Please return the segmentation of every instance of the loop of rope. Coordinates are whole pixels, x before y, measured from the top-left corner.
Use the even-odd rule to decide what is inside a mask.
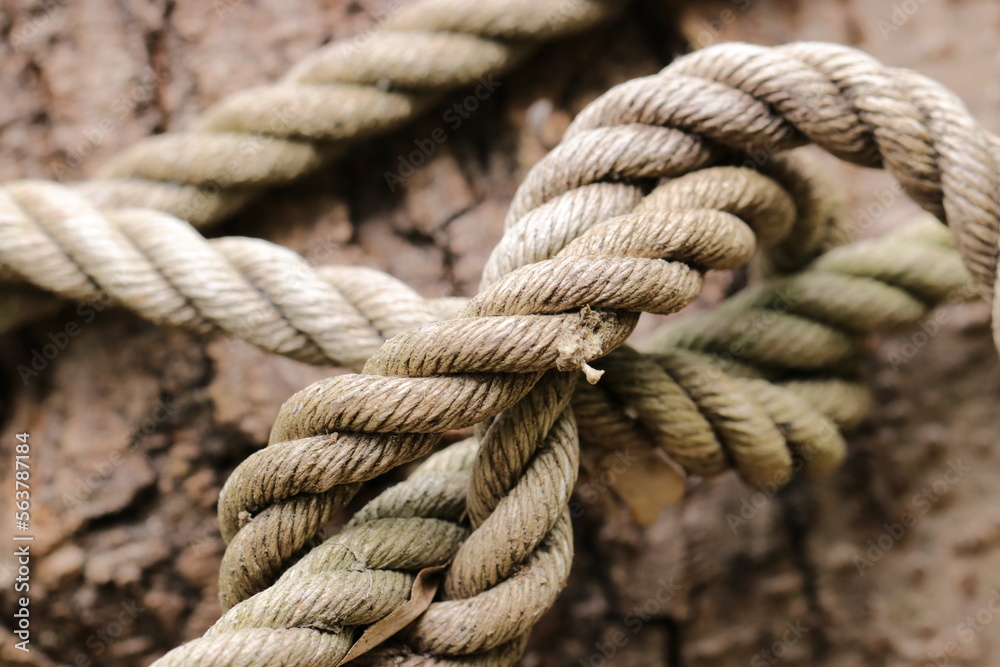
[[[971,273],[991,296],[996,282],[1000,209],[1000,139],[979,127],[959,100],[939,84],[916,73],[887,67],[858,50],[831,44],[805,42],[770,48],[744,44],[722,44],[680,58],[658,74],[619,85],[586,108],[570,125],[563,142],[532,169],[516,195],[507,218],[510,225],[554,197],[580,191],[584,185],[671,175],[696,169],[714,160],[725,149],[776,152],[811,142],[844,159],[863,166],[885,166],[914,201],[952,227],[956,244]],[[994,318],[995,339],[1000,347],[1000,318]]]

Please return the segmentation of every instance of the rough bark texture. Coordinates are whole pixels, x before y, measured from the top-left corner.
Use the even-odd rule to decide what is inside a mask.
[[[843,471],[827,481],[796,483],[773,498],[754,494],[730,475],[703,482],[649,527],[638,527],[598,479],[580,497],[577,562],[569,591],[537,629],[524,665],[854,665],[997,664],[1000,660],[1000,602],[1000,512],[996,505],[1000,372],[987,332],[986,309],[981,305],[947,307],[936,323],[873,342],[868,366],[879,400],[871,419],[850,438],[851,455]],[[74,307],[1,339],[0,536],[11,536],[14,433],[31,432],[35,535],[31,585],[33,649],[28,656],[12,649],[13,561],[6,545],[0,556],[0,664],[140,665],[203,631],[220,613],[215,583],[222,546],[213,514],[219,488],[236,463],[263,444],[281,401],[298,389],[332,372],[267,355],[236,340],[205,341],[151,326],[124,312]],[[607,27],[547,48],[514,74],[503,78],[498,92],[456,128],[442,106],[393,136],[367,143],[343,162],[271,196],[215,233],[257,235],[290,246],[317,263],[364,264],[386,269],[430,296],[474,293],[481,264],[498,237],[506,204],[526,170],[556,143],[575,112],[613,84],[658,70],[686,46],[735,39],[767,43],[820,38],[859,46],[890,63],[917,68],[956,89],[987,128],[1000,131],[999,6],[990,0],[850,1],[738,0],[668,5],[647,0]],[[0,178],[85,178],[109,155],[143,135],[185,126],[198,111],[228,92],[275,78],[291,63],[323,42],[377,26],[385,3],[260,0],[35,2],[0,0],[0,86],[8,93],[0,112]],[[831,164],[846,186],[867,235],[898,223],[913,212],[882,175]],[[393,192],[386,184],[421,139],[441,127],[449,138]],[[80,329],[38,375],[23,380],[17,368],[71,323]],[[881,198],[890,210],[873,218],[865,207]]]

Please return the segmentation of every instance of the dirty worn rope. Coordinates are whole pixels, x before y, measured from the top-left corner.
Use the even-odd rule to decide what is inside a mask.
[[[242,238],[205,240],[185,222],[160,213],[123,210],[104,216],[73,193],[52,184],[24,182],[13,187],[0,232],[9,262],[66,297],[97,298],[99,288],[109,290],[126,304],[157,321],[204,333],[217,328],[240,336],[267,349],[307,361],[348,365],[357,368],[389,335],[434,318],[427,304],[405,286],[374,270],[324,266],[318,275],[293,252],[260,240]],[[819,178],[804,176],[810,171],[806,160],[775,160],[771,167],[792,194],[775,181],[744,167],[714,167],[666,182],[645,199],[646,208],[716,208],[757,220],[758,239],[773,244],[804,229],[815,240],[840,236],[839,204]]]
[[[470,533],[457,550],[439,601],[399,637],[415,655],[467,664],[522,638],[564,585],[571,549],[564,500],[575,479],[575,429],[567,404],[573,377],[557,371],[582,368],[592,382],[601,374],[588,363],[621,345],[640,312],[672,312],[696,297],[704,270],[745,264],[754,248],[754,235],[739,218],[716,210],[632,211],[634,199],[620,210],[607,206],[570,236],[558,221],[559,210],[585,212],[619,188],[641,189],[641,181],[683,173],[722,159],[728,149],[783,150],[811,140],[843,158],[873,167],[883,162],[916,200],[954,227],[958,247],[974,275],[985,283],[995,280],[998,179],[994,140],[977,128],[951,96],[921,76],[887,69],[852,49],[804,43],[774,50],[731,44],[684,57],[660,75],[618,87],[587,108],[570,129],[565,142],[531,172],[513,202],[508,229],[516,229],[524,217],[545,207],[559,240],[547,243],[551,257],[518,268],[516,261],[493,260],[483,289],[457,320],[415,328],[396,336],[369,361],[365,374],[330,378],[299,393],[284,405],[268,447],[248,459],[227,483],[219,509],[228,546],[222,581],[223,595],[244,600],[310,548],[333,507],[342,507],[360,482],[433,449],[441,431],[487,421],[469,485]],[[415,363],[402,355],[429,326],[435,328],[437,347]],[[277,638],[267,645],[297,657],[291,664],[316,664],[324,659]],[[509,325],[522,335],[520,348],[476,332]],[[231,664],[224,643],[215,651],[206,649],[206,664]],[[462,346],[463,337],[479,335],[484,344],[475,350]],[[295,630],[324,630],[316,620]],[[293,585],[312,590],[309,577]],[[498,346],[511,356],[497,357]]]
[[[522,372],[532,367],[543,369],[553,366],[565,352],[557,348],[565,328],[558,317],[508,317],[489,320],[462,319],[410,330],[407,336],[394,339],[393,345],[405,347],[410,353],[396,349],[396,357],[407,362],[407,367],[393,370],[392,374],[431,375],[449,371],[436,365],[443,357],[463,359],[468,363],[484,351],[489,351],[489,364],[495,370],[508,370],[499,365],[511,359],[511,372]],[[667,213],[684,216],[693,240],[678,238],[673,241],[683,247],[698,243],[696,220],[717,215],[724,225],[718,232],[724,239],[742,237],[746,258],[752,245],[748,229],[737,222],[732,213],[744,216],[766,240],[778,241],[795,226],[795,202],[770,180],[740,168],[720,168],[668,182],[653,192],[648,198]],[[301,532],[280,534],[273,523],[282,521],[287,508],[259,518],[239,532],[239,539],[251,544],[261,540],[272,540],[281,544],[267,551],[272,556],[262,569],[240,562],[248,557],[237,544],[228,549],[224,569],[234,574],[227,576],[222,595],[230,605],[268,584],[318,531],[343,499],[338,490],[329,492],[323,512],[314,512]],[[817,190],[803,183],[796,190],[811,193],[799,207],[819,220],[803,219],[801,225],[836,228],[830,220],[830,206],[812,201],[823,198]],[[225,494],[220,507],[224,536],[228,539],[237,533],[237,514],[244,509],[239,501],[231,506]],[[659,229],[657,222],[635,217],[630,221],[652,231]],[[703,209],[683,208],[684,204],[708,207],[714,205],[731,213],[704,213]],[[445,355],[437,341],[443,337],[453,342]],[[631,232],[618,234],[619,242],[628,244]],[[647,261],[643,264],[659,271],[662,263]],[[638,243],[655,243],[652,239],[638,239]],[[523,345],[526,338],[534,343],[530,348]],[[689,290],[686,300],[697,292]],[[706,266],[716,261],[707,258]],[[717,242],[723,247],[728,241]],[[603,279],[593,284],[603,285]],[[660,251],[669,249],[669,243]]]
[[[470,469],[476,452],[476,442],[470,438],[429,457],[406,481],[391,488],[362,508],[337,538],[326,541],[287,571],[278,584],[221,617],[203,638],[190,642],[160,661],[160,665],[190,665],[218,663],[219,637],[227,637],[226,661],[232,665],[319,664],[317,656],[329,656],[324,664],[335,665],[338,656],[344,656],[353,641],[352,627],[377,621],[406,600],[416,571],[448,562],[467,533],[462,521]],[[296,584],[305,580],[317,585],[306,590]],[[356,603],[361,597],[368,601],[364,606]]]
[[[394,129],[429,107],[447,91],[466,86],[481,85],[480,97],[496,88],[488,78],[511,69],[541,43],[590,27],[607,18],[624,2],[618,0],[423,0],[398,9],[376,30],[357,38],[337,41],[314,52],[275,83],[235,93],[210,106],[191,129],[146,138],[114,157],[98,174],[98,178],[75,186],[88,200],[104,209],[143,207],[167,212],[201,226],[216,222],[246,204],[262,187],[287,183],[317,168],[357,140]]]
[[[310,363],[339,365],[359,369],[385,339],[409,327],[436,319],[426,302],[406,285],[375,269],[337,266],[314,268],[295,252],[264,240],[239,237],[227,237],[207,240],[186,222],[167,214],[147,209],[121,209],[102,213],[65,186],[39,181],[21,181],[0,190],[0,271],[65,298],[84,301],[108,298],[157,323],[174,326],[200,334],[226,334],[239,337],[266,350]]]
[[[733,426],[760,423],[751,415],[746,415],[747,405],[752,409],[765,409],[795,454],[805,459],[807,473],[823,472],[836,462],[843,450],[839,437],[829,421],[807,408],[792,392],[783,392],[761,381],[736,379],[748,399],[730,403],[730,410],[745,413],[741,415],[726,414],[724,407],[719,405],[720,395],[734,385],[713,368],[701,367],[694,373],[679,376],[678,381],[685,392],[693,394],[698,408],[712,420],[714,426],[721,419],[730,418]],[[947,235],[938,226],[932,230],[927,244],[908,244],[909,230],[894,234],[889,238],[849,246],[834,252],[841,256],[840,263],[864,265],[866,260],[883,254],[887,244],[899,248],[898,260],[882,267],[883,274],[909,276],[914,282],[922,279],[916,267],[923,267],[927,289],[924,294],[944,293],[948,286],[958,286],[969,281],[956,254],[944,252],[939,254],[934,251],[947,246]],[[236,656],[248,637],[241,631],[266,622],[279,626],[279,620],[261,620],[262,610],[278,608],[277,600],[286,600],[288,595],[303,595],[297,577],[305,577],[312,565],[291,568],[297,575],[288,575],[266,592],[235,608],[216,625],[211,636],[197,642],[199,652],[209,650],[206,644],[228,656],[230,645]],[[301,628],[349,623],[349,606],[322,604],[320,599],[310,606],[312,617],[297,617],[296,622],[282,627],[296,626]],[[303,639],[291,646],[278,642],[274,647],[273,659],[286,658],[291,654],[319,656],[342,655],[346,648],[344,644],[337,650],[329,649],[317,638],[307,642]],[[616,375],[618,364],[612,362],[617,354],[597,361],[609,369],[598,388],[609,382],[629,381]],[[684,412],[675,406],[659,424],[660,429],[685,420]],[[195,646],[181,648],[174,664],[193,664]],[[481,661],[474,664],[510,664],[513,658],[491,662],[494,653],[478,657]],[[392,655],[407,654],[416,650],[403,645],[388,649]],[[637,402],[643,423],[656,422],[644,414],[649,407]],[[419,541],[411,545],[408,552],[412,555],[425,553]],[[618,438],[615,446],[633,446],[637,443]],[[517,423],[524,415],[508,414],[508,418]],[[716,400],[702,394],[707,384]],[[200,664],[221,664],[200,657]],[[409,569],[410,576],[427,562]],[[786,296],[795,293],[793,289],[786,289],[781,293]],[[852,251],[856,251],[859,261],[850,260]],[[661,389],[655,385],[649,385],[654,392]],[[622,396],[627,400],[634,398],[627,393]],[[731,443],[727,443],[727,450],[735,449]],[[720,433],[731,434],[723,427]]]

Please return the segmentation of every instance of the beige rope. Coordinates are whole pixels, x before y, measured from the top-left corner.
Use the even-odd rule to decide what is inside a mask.
[[[123,209],[102,213],[66,187],[46,182],[26,181],[8,184],[0,193],[0,270],[65,298],[86,301],[106,296],[153,321],[201,334],[229,333],[264,349],[310,363],[342,365],[357,369],[387,338],[414,325],[436,319],[425,301],[408,287],[380,271],[358,267],[326,267],[316,270],[295,252],[262,240],[238,237],[207,240],[184,221],[153,210]]]
[[[333,506],[341,506],[355,484],[431,449],[440,431],[481,422],[507,409],[523,410],[522,420],[503,415],[491,421],[470,482],[470,494],[488,514],[462,545],[471,554],[462,576],[446,585],[445,596],[404,634],[415,653],[466,655],[495,650],[522,636],[548,605],[563,582],[569,543],[564,509],[553,502],[576,476],[566,465],[552,466],[529,476],[536,453],[553,449],[572,461],[574,447],[562,443],[571,424],[563,404],[548,397],[569,394],[556,373],[541,374],[539,358],[558,369],[583,367],[592,381],[600,374],[587,363],[618,346],[630,330],[638,311],[671,312],[693,299],[700,287],[701,269],[734,267],[748,260],[755,239],[737,218],[718,210],[619,214],[593,225],[549,258],[496,277],[464,311],[465,321],[436,323],[441,357],[424,359],[421,366],[443,376],[386,377],[406,364],[391,343],[369,361],[365,375],[334,377],[299,393],[286,404],[272,434],[272,444],[243,464],[228,482],[220,508],[224,531],[232,538],[224,566],[223,593],[243,597],[282,569],[281,561],[306,550]],[[582,186],[623,181],[674,175],[719,159],[725,146],[789,148],[808,139],[856,163],[874,165],[881,159],[919,203],[944,216],[956,231],[958,245],[975,276],[995,279],[998,176],[992,143],[946,93],[918,75],[889,70],[848,48],[801,44],[772,50],[737,45],[710,49],[680,60],[660,76],[618,87],[589,107],[572,126],[565,142],[533,170],[514,199],[509,228],[530,212],[560,197],[578,204],[594,194]],[[448,349],[477,326],[493,327],[500,318],[520,318],[524,332],[523,361],[508,358],[497,373],[493,349]],[[534,347],[536,334],[555,322],[559,333],[549,338],[557,353],[553,361]],[[536,521],[527,521],[517,492],[527,488],[543,507]],[[472,544],[496,545],[490,561],[479,560]],[[507,570],[521,556],[516,574]],[[226,662],[224,652],[211,657]]]
[[[113,158],[94,180],[76,184],[79,193],[102,209],[142,207],[168,212],[199,226],[212,224],[241,208],[264,187],[286,183],[316,169],[359,139],[393,130],[425,110],[450,89],[479,85],[487,95],[499,84],[491,78],[514,67],[539,44],[593,26],[615,12],[621,3],[616,0],[421,0],[399,9],[377,30],[354,40],[341,40],[321,48],[296,65],[277,83],[235,93],[207,109],[193,129],[146,138]]]
[[[467,350],[455,349],[451,353],[465,356],[468,363],[475,361],[472,355],[483,349],[478,343],[479,336],[509,342],[514,348],[494,349],[489,357],[493,368],[504,359],[515,360],[514,372],[527,370],[533,364],[539,368],[577,363],[571,355],[569,360],[557,358],[568,351],[558,349],[558,337],[562,332],[559,321],[551,318],[509,318],[501,322],[491,322],[476,333],[465,325],[481,323],[474,320],[457,320],[422,329],[410,330],[410,336],[394,340],[396,345],[404,345],[415,354],[425,352],[431,356],[410,357],[398,351],[396,357],[414,362],[407,369],[388,369],[384,372],[428,375],[448,371],[435,365],[445,356],[436,354],[440,348],[427,342],[447,335],[459,345],[468,344]],[[268,583],[265,578],[274,576],[286,566],[283,561],[294,556],[303,545],[312,539],[331,513],[344,501],[343,495],[338,492],[331,495],[328,508],[323,512],[316,511],[313,503],[307,529],[287,540],[287,535],[278,536],[271,523],[281,522],[285,514],[279,512],[252,523],[252,527],[239,532],[249,544],[257,544],[261,540],[282,540],[283,544],[267,550],[273,556],[272,562],[262,569],[239,562],[232,564],[228,561],[224,566],[232,575],[233,584],[248,593],[241,593],[239,597],[223,597],[231,604]],[[724,197],[715,192],[711,195],[716,202],[725,202],[725,207],[745,214],[766,232],[768,225],[778,225],[786,232],[791,226],[793,208],[772,183],[769,189],[749,196],[743,187],[728,188]],[[662,203],[670,202],[669,193],[678,193],[681,200],[692,197],[697,192],[708,192],[704,187],[705,177],[699,176],[690,180],[697,185],[688,195],[680,182],[665,185],[666,190],[653,195]],[[227,539],[236,535],[236,515],[246,511],[241,501],[228,509],[228,501],[225,495],[220,510],[224,526],[223,533]],[[271,462],[261,465],[267,467],[298,459],[283,451],[275,451]],[[556,353],[556,357],[532,358],[532,350],[525,347],[524,338],[535,342],[534,349]],[[728,170],[715,180],[719,183],[740,184],[736,170]],[[763,215],[771,209],[760,202],[772,200],[782,202],[785,206],[775,206],[780,215]],[[241,550],[237,544],[229,550],[227,558],[241,558]],[[498,339],[496,334],[508,327],[512,335]],[[443,333],[440,329],[466,327],[463,331]],[[227,488],[231,488],[240,483],[231,480]],[[756,175],[758,184],[768,182]],[[744,184],[751,182],[749,175],[744,177]],[[771,232],[773,238],[780,238],[779,234]],[[646,263],[657,269],[656,263]],[[575,357],[575,350],[568,350]]]
[[[338,537],[322,543],[281,577],[280,583],[220,618],[204,638],[190,642],[157,663],[161,665],[213,664],[218,657],[219,638],[227,638],[226,659],[233,665],[321,665],[337,664],[329,656],[345,654],[352,643],[352,626],[374,622],[407,600],[415,571],[450,561],[467,531],[460,521],[465,508],[465,494],[476,449],[475,440],[464,440],[430,457],[404,482],[384,492],[361,509]],[[306,590],[296,584],[305,579],[317,585]],[[358,599],[365,599],[367,604],[357,605]]]
[[[843,445],[832,424],[789,392],[781,392],[760,381],[749,380],[741,383],[741,397],[751,391],[755,397],[754,401],[728,399],[720,405],[719,400],[720,387],[725,386],[718,377],[711,377],[711,389],[716,396],[715,404],[709,399],[698,395],[697,409],[715,417],[724,412],[726,404],[733,410],[735,406],[761,403],[768,416],[763,428],[776,429],[775,424],[781,424],[781,439],[777,449],[784,454],[783,459],[787,459],[786,447],[808,461],[806,472],[815,474],[827,471],[838,462],[843,452]],[[737,452],[737,464],[746,475],[747,467],[739,463],[759,457],[762,452],[767,453],[766,440],[749,438],[744,435],[745,452]],[[700,389],[704,392],[706,383],[703,371],[680,380],[685,392],[694,393]],[[508,451],[503,451],[496,461],[491,461],[482,468],[487,471],[506,469],[517,458]],[[503,553],[498,544],[492,544],[475,550],[470,546],[465,548],[478,555],[470,559],[473,563],[481,562],[480,555],[484,553],[494,554]],[[507,414],[507,422],[523,429],[523,424],[533,422],[522,415]],[[675,424],[680,413],[676,409],[663,415],[661,426]],[[967,277],[956,256],[947,257],[959,277],[967,282]],[[287,450],[276,454],[270,464],[260,463],[260,469],[268,469],[279,460],[286,460]],[[511,533],[507,531],[495,531],[487,536],[497,540],[497,534],[502,535],[501,544],[509,543]],[[783,460],[784,468],[775,473],[773,466],[767,469],[785,482],[788,478],[784,470],[790,464]],[[614,383],[617,366],[610,363],[614,356],[607,358],[610,373],[606,378]],[[743,414],[738,421],[738,428],[743,429],[754,420]],[[523,507],[512,513],[520,525],[524,524]],[[930,277],[943,275],[943,271],[934,271],[934,262],[929,261]],[[703,430],[710,432],[720,424],[717,418],[711,427]],[[439,369],[432,367],[422,367],[424,372],[430,373]],[[386,354],[397,356],[398,350],[386,350]],[[468,609],[455,616],[467,617]],[[447,646],[434,645],[440,650],[449,650]],[[726,448],[732,452],[736,447],[729,443]],[[627,392],[622,394],[626,401],[631,399]],[[656,385],[652,385],[652,394],[657,392]],[[452,576],[457,577],[456,570],[453,566]],[[908,258],[908,251],[904,250],[903,256]],[[537,505],[537,495],[531,499]],[[541,531],[529,531],[530,536]],[[916,261],[923,261],[924,258],[917,256]],[[415,349],[427,348],[418,344]],[[442,634],[449,636],[452,629]],[[931,253],[929,259],[934,260],[935,256]],[[859,246],[862,251],[868,250],[863,246]],[[612,391],[616,391],[618,387],[612,386]],[[747,408],[740,408],[744,414]],[[728,432],[722,427],[721,433]],[[296,465],[289,460],[289,465]],[[498,462],[505,462],[502,467]],[[899,238],[893,241],[898,244]],[[758,482],[766,481],[758,478]],[[276,474],[281,475],[280,469]]]
[[[770,49],[746,44],[724,44],[684,56],[657,75],[619,85],[583,111],[571,125],[563,142],[534,168],[514,199],[508,221],[518,220],[530,210],[562,194],[578,193],[585,184],[682,173],[716,160],[724,148],[774,152],[811,142],[858,165],[887,167],[915,202],[953,227],[956,244],[973,276],[992,294],[997,275],[1000,172],[997,168],[1000,140],[978,126],[958,99],[937,83],[911,71],[886,67],[857,50],[830,44],[798,43]],[[1000,347],[1000,318],[994,318],[995,339]]]

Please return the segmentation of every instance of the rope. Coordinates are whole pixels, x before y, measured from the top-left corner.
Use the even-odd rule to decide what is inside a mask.
[[[283,406],[268,447],[249,458],[228,481],[219,505],[223,533],[229,543],[221,583],[224,601],[241,600],[263,588],[311,546],[334,508],[342,507],[360,482],[431,451],[442,431],[488,421],[472,469],[467,502],[471,532],[459,546],[443,583],[443,598],[400,635],[413,659],[474,664],[519,643],[564,584],[572,553],[566,502],[576,477],[577,450],[573,414],[567,408],[575,375],[557,371],[582,368],[593,383],[601,374],[588,363],[621,345],[641,312],[669,313],[684,306],[699,293],[703,270],[738,267],[749,260],[755,245],[754,232],[736,216],[717,210],[635,211],[608,204],[576,237],[548,238],[550,257],[520,267],[515,259],[490,261],[499,267],[457,320],[425,325],[400,333],[370,359],[363,374],[329,378],[295,395]],[[803,43],[773,50],[732,44],[684,57],[659,75],[619,86],[590,106],[572,125],[563,143],[530,173],[512,202],[508,230],[542,207],[558,234],[568,228],[556,218],[560,211],[589,209],[588,201],[640,186],[642,180],[674,176],[723,159],[726,149],[783,150],[811,140],[842,158],[871,167],[884,163],[916,201],[949,222],[971,273],[984,283],[995,280],[998,176],[994,139],[979,129],[949,94],[919,75],[886,68],[849,48]],[[323,617],[260,635],[259,648],[283,656],[327,640],[307,634],[292,649],[281,632],[326,633]],[[234,635],[222,627],[206,641],[204,664],[228,664]],[[230,611],[260,632],[271,613],[250,599]],[[318,585],[306,569],[283,585],[313,601]],[[402,353],[430,329],[437,346],[415,363]],[[518,345],[487,333],[505,328],[522,334]],[[293,664],[313,664],[336,657],[312,653]],[[683,356],[669,367],[683,376]],[[476,336],[483,344],[473,349],[463,342]],[[493,664],[511,664],[509,652]]]
[[[211,106],[191,129],[146,138],[114,157],[98,174],[99,179],[75,184],[79,193],[101,209],[150,208],[170,213],[200,227],[215,223],[249,203],[261,189],[295,180],[340,155],[357,140],[391,131],[423,112],[449,90],[474,85],[496,87],[491,77],[511,69],[542,43],[591,27],[612,15],[622,3],[615,0],[422,0],[398,10],[378,30],[352,40],[340,40],[313,52],[276,83],[235,93]]]
[[[24,181],[8,184],[0,193],[0,271],[65,298],[84,301],[100,300],[104,295],[158,324],[178,327],[199,334],[230,334],[267,350],[309,363],[341,365],[359,369],[385,339],[409,327],[436,319],[425,300],[402,283],[375,269],[333,266],[314,269],[295,252],[264,240],[236,237],[207,240],[185,221],[153,210],[123,209],[102,213],[67,187],[45,182]]]
[[[576,362],[560,357],[566,353],[559,345],[563,327],[558,319],[542,317],[493,319],[484,326],[482,320],[460,319],[408,330],[408,335],[396,338],[382,351],[408,363],[405,368],[386,369],[385,373],[427,376],[450,371],[438,365],[442,357],[437,340],[450,337],[454,342],[449,354],[471,360],[486,347],[492,346],[489,364],[496,370],[515,372],[559,366],[571,367]],[[682,206],[685,202],[697,204],[713,203],[724,209],[742,214],[756,225],[764,236],[776,241],[791,230],[795,217],[795,204],[775,182],[744,169],[720,168],[669,182],[649,195],[649,201],[666,206]],[[231,579],[239,593],[223,592],[223,598],[230,605],[267,586],[293,560],[304,545],[312,540],[345,499],[338,491],[330,495],[322,512],[316,511],[308,526],[289,540],[267,523],[284,521],[284,514],[276,513],[273,518],[252,522],[253,527],[238,531],[240,513],[257,509],[256,503],[248,510],[241,501],[229,502],[224,492],[220,507],[224,536],[228,539],[239,533],[250,545],[262,540],[278,540],[281,544],[267,551],[273,558],[263,569],[245,566],[237,559],[246,558],[236,546],[229,550],[224,569],[233,573]],[[817,219],[800,218],[800,225],[835,227],[828,215],[834,208],[814,205],[821,187],[806,181],[800,176],[799,193],[808,193],[803,210],[817,214]],[[721,231],[724,236],[736,222],[731,214],[719,213],[729,225]],[[291,461],[296,457],[274,451],[275,462],[261,465],[277,465],[277,459]],[[689,209],[689,220],[696,221],[700,215],[697,209]],[[509,368],[497,366],[510,359],[514,365]],[[530,349],[523,344],[526,339],[535,343]],[[656,221],[645,226],[655,230]],[[646,261],[655,269],[659,263]],[[239,484],[231,479],[229,487]],[[744,231],[744,244],[749,242]]]
[[[714,161],[725,148],[772,153],[812,142],[840,158],[863,166],[887,168],[914,201],[952,227],[956,244],[971,273],[992,296],[997,278],[1000,171],[997,167],[1000,139],[979,127],[959,100],[942,86],[914,72],[886,67],[856,49],[823,43],[798,43],[772,48],[733,43],[708,48],[678,59],[659,74],[619,85],[587,108],[573,121],[562,143],[534,168],[516,194],[508,219],[510,223],[558,195],[579,191],[584,184],[684,173]],[[994,317],[994,338],[1000,348],[1000,317]],[[994,300],[994,314],[1000,316],[1000,300]]]
[[[235,665],[274,665],[278,660],[284,665],[336,664],[336,660],[321,662],[323,656],[345,655],[352,642],[352,626],[373,623],[407,600],[414,577],[410,572],[448,562],[468,532],[461,519],[465,508],[465,493],[477,445],[471,438],[435,454],[417,468],[407,480],[387,490],[360,510],[338,536],[313,550],[282,577],[282,585],[271,588],[224,615],[203,638],[190,642],[161,660],[160,665],[212,664],[216,654],[218,636],[230,639],[226,659]],[[307,591],[291,583],[305,579],[316,582],[318,587]],[[366,605],[355,604],[364,597]],[[413,543],[423,546],[413,550]]]

